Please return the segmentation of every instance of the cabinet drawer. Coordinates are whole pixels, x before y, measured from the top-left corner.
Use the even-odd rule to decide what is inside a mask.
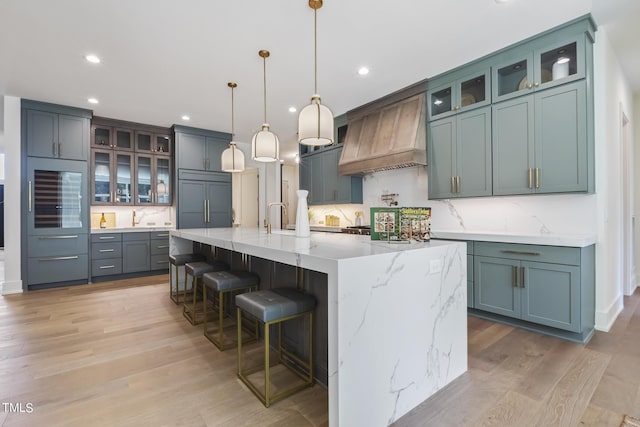
[[[150,259],[150,270],[161,270],[168,269],[169,267],[169,259],[168,254],[161,254],[159,255],[152,255]]]
[[[28,252],[30,257],[41,257],[63,255],[88,254],[88,236],[85,234],[70,234],[68,235],[29,236],[28,241]]]
[[[92,259],[94,259],[121,258],[122,254],[122,246],[121,242],[109,242],[107,243],[92,243],[91,249]]]
[[[474,242],[474,255],[478,255],[501,258],[522,260],[570,265],[580,265],[580,248],[518,244],[511,244],[487,242]]]
[[[168,239],[155,239],[150,241],[151,245],[151,255],[164,255],[168,257],[169,251],[169,243]]]
[[[109,258],[107,259],[92,260],[92,272],[91,270],[92,277],[99,276],[118,274],[122,273],[122,258]]]
[[[62,255],[37,257],[29,258],[28,263],[28,284],[31,285],[46,283],[52,283],[88,279],[88,255],[86,254],[65,256]]]
[[[122,234],[120,233],[101,233],[97,234],[97,233],[91,235],[91,241],[96,243],[101,242],[120,242],[122,239]]]
[[[158,231],[154,232],[150,232],[150,238],[153,239],[165,239],[168,241],[169,235],[170,237],[170,232],[168,231]]]
[[[124,242],[131,241],[145,241],[149,240],[149,232],[131,232],[129,233],[123,233],[123,237],[122,238]]]

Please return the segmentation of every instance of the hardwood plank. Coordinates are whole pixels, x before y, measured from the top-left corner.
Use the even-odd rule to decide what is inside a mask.
[[[589,404],[580,422],[580,426],[591,427],[619,427],[623,419],[623,416],[593,404]]]
[[[539,403],[513,390],[509,390],[496,404],[479,417],[476,425],[487,427],[499,427],[526,426],[540,409]]]

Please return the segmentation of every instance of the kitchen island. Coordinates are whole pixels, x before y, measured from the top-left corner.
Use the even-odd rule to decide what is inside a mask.
[[[195,242],[326,274],[327,313],[329,421],[331,426],[386,426],[396,420],[467,370],[466,263],[466,248],[464,243],[433,240],[425,243],[390,243],[373,241],[367,236],[314,232],[307,238],[297,238],[292,231],[275,231],[271,235],[260,229],[233,228],[183,229],[171,231],[170,254],[190,253]]]

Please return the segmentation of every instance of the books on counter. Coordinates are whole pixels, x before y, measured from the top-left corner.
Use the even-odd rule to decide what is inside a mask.
[[[371,221],[371,239],[376,240],[400,242],[407,241],[413,241],[424,242],[430,240],[431,207],[380,207],[370,209]]]

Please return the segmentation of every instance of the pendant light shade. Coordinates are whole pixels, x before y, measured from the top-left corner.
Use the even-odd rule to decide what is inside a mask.
[[[303,145],[318,146],[331,145],[334,141],[334,118],[332,112],[328,107],[321,104],[321,99],[317,89],[317,11],[323,4],[322,0],[309,0],[309,5],[314,11],[314,76],[315,92],[311,99],[311,104],[303,108],[300,112],[298,120],[298,142]]]
[[[241,150],[238,149],[234,140],[234,89],[238,85],[232,81],[227,84],[231,89],[232,122],[232,130],[231,141],[228,148],[224,150],[221,156],[221,169],[225,172],[240,172],[244,171],[245,165],[244,155]]]
[[[252,158],[257,161],[262,162],[273,162],[278,160],[279,156],[279,142],[278,138],[274,133],[270,131],[270,127],[267,121],[266,90],[266,58],[270,56],[269,51],[263,50],[259,50],[259,56],[263,58],[264,92],[264,122],[262,125],[261,130],[254,134],[252,141]]]

